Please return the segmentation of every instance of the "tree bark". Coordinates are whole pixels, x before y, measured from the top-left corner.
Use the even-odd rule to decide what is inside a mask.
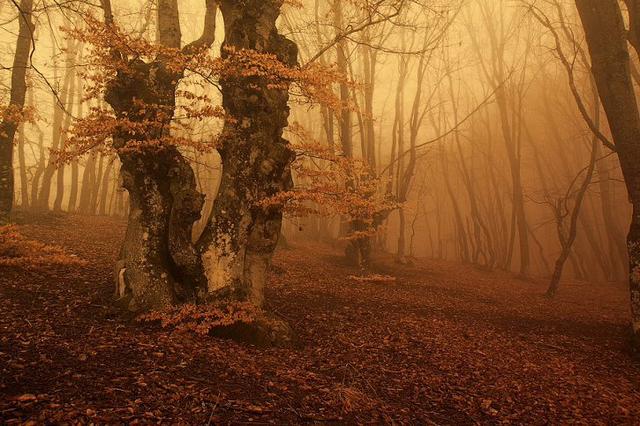
[[[24,122],[19,125],[17,146],[18,150],[18,161],[20,172],[19,171],[20,179],[21,209],[25,210],[28,209],[30,204],[29,200],[28,181],[27,167],[25,153],[25,145]]]
[[[114,145],[119,152],[123,185],[128,191],[131,205],[125,239],[115,273],[118,285],[117,292],[131,311],[158,309],[194,299],[202,275],[199,259],[191,242],[191,232],[193,224],[199,218],[204,197],[197,192],[194,173],[187,161],[174,146],[151,147],[143,145],[149,135],[132,135],[128,133],[114,136]],[[165,113],[172,112],[175,105],[176,77],[167,73],[160,62],[148,64],[139,62],[131,65],[136,72],[121,75],[108,91],[106,99],[119,116],[141,117],[139,100],[143,101],[150,114],[156,115],[155,105],[169,106],[161,110]],[[135,150],[127,149],[127,143],[137,141],[143,144]],[[168,128],[171,118],[167,117],[167,125],[162,127]],[[151,135],[160,139],[162,135]]]
[[[192,227],[200,217],[205,197],[197,191],[195,175],[189,163],[175,146],[170,144],[153,145],[145,142],[161,141],[169,134],[176,105],[176,88],[183,74],[168,69],[161,55],[148,63],[135,58],[128,60],[126,72],[119,72],[108,88],[105,98],[118,117],[143,121],[148,120],[155,123],[139,133],[125,130],[113,135],[114,145],[121,161],[121,173],[123,185],[129,194],[130,206],[127,231],[115,273],[118,295],[130,310],[135,311],[160,309],[178,303],[196,300],[199,290],[203,290],[204,274],[200,258],[192,242]],[[158,41],[165,47],[178,49],[182,45],[177,0],[160,0],[158,4]],[[205,29],[201,38],[186,47],[206,47],[213,43],[215,32],[215,15],[217,7],[214,1],[207,0],[207,13],[205,19]],[[109,1],[103,2],[107,24],[113,24]],[[120,52],[112,52],[118,57]]]
[[[616,0],[576,0],[576,4],[583,26],[592,62],[592,70],[601,100],[609,122],[633,210],[632,220],[627,239],[627,244],[629,259],[629,281],[632,317],[632,328],[636,344],[640,348],[640,118],[629,65],[630,58],[627,42],[627,35],[621,10]]]
[[[226,120],[221,137],[222,180],[210,224],[205,228],[200,245],[211,297],[251,302],[262,307],[267,272],[282,227],[282,212],[280,207],[265,207],[258,205],[260,201],[292,187],[290,165],[294,155],[283,136],[283,129],[289,124],[288,90],[270,87],[266,78],[229,75],[222,78],[223,107],[232,120]],[[281,0],[247,0],[241,3],[234,0],[222,0],[220,6],[225,24],[225,39],[222,50],[222,57],[233,62],[233,55],[242,55],[242,49],[273,55],[290,68],[297,65],[297,48],[294,43],[278,33],[276,22],[280,14]]]
[[[607,253],[609,257],[612,270],[609,279],[616,281],[623,281],[626,276],[627,260],[627,256],[624,232],[622,227],[615,214],[616,210],[615,205],[616,199],[610,170],[615,170],[619,167],[615,159],[607,158],[597,162],[597,171],[600,196],[600,207],[605,227],[605,233],[608,244],[608,248]],[[598,155],[600,158],[600,149]]]
[[[19,8],[19,30],[11,77],[11,93],[9,107],[14,112],[22,112],[24,108],[27,88],[26,81],[26,74],[33,37],[34,24],[32,20],[33,0],[21,0]],[[18,124],[15,120],[8,118],[0,122],[0,225],[8,223],[13,207],[14,193],[13,144]]]

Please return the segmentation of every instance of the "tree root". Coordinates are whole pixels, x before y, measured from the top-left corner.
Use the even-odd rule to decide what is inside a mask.
[[[229,326],[219,327],[212,331],[211,335],[217,337],[230,339],[242,343],[246,343],[261,347],[290,347],[294,342],[294,336],[293,331],[287,322],[271,314],[261,313],[253,323],[237,323]]]

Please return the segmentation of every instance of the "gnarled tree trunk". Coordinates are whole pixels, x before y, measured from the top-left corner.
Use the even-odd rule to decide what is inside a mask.
[[[282,213],[280,207],[263,207],[258,202],[292,187],[290,167],[294,155],[283,136],[283,129],[289,124],[288,90],[270,87],[267,78],[228,75],[222,78],[223,106],[232,120],[226,120],[221,139],[222,179],[211,222],[204,231],[201,241],[201,251],[211,297],[251,302],[258,306],[263,304],[267,270],[278,241],[282,224]],[[292,67],[297,64],[297,46],[277,32],[276,24],[283,0],[247,0],[243,2],[224,0],[219,2],[225,25],[225,40],[222,51],[223,57],[231,61],[245,49],[274,55],[285,65]]]
[[[125,134],[114,136],[114,146],[118,149],[122,167],[123,185],[129,193],[131,205],[125,239],[116,271],[118,282],[118,295],[126,300],[129,309],[136,311],[162,308],[180,302],[194,299],[200,275],[199,259],[191,242],[191,230],[194,222],[199,219],[204,197],[196,189],[195,175],[187,161],[174,146],[151,146],[143,144],[149,137],[148,131],[145,136]],[[139,63],[134,66],[138,72],[122,75],[110,89],[106,99],[118,115],[143,118],[140,113],[141,105],[134,100],[143,100],[149,114],[155,115],[156,111],[150,105],[170,106],[164,112],[171,111],[175,101],[175,77],[164,72],[160,63],[149,64]],[[133,142],[142,142],[136,149],[130,149],[127,144]],[[158,140],[163,136],[156,133]]]
[[[175,109],[177,85],[182,76],[166,68],[162,56],[148,64],[136,59],[130,60],[127,73],[119,73],[108,89],[106,99],[119,117],[143,121],[147,119],[155,123],[139,134],[127,131],[114,135],[114,146],[119,154],[123,184],[129,193],[130,207],[127,232],[116,269],[117,291],[130,310],[136,311],[158,309],[182,302],[195,300],[204,276],[200,259],[192,242],[192,226],[200,217],[204,197],[196,190],[196,180],[191,166],[175,146],[161,143],[157,146],[145,142],[162,140],[168,134]],[[179,14],[176,0],[160,0],[158,7],[159,42],[165,47],[180,48]],[[206,43],[214,34],[211,19],[211,12],[215,15],[215,2],[208,1],[205,35],[198,42]],[[107,22],[112,15],[107,11]],[[161,115],[162,123],[156,122]]]

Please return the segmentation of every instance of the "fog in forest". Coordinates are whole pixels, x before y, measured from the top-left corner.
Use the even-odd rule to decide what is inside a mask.
[[[372,148],[377,172],[393,181],[392,193],[402,202],[403,225],[399,220],[400,210],[391,213],[379,238],[380,247],[392,253],[466,261],[541,276],[549,276],[560,249],[558,227],[569,228],[572,210],[584,179],[591,180],[582,205],[567,275],[597,281],[624,280],[626,264],[624,257],[628,203],[616,158],[604,146],[596,146],[596,170],[588,177],[593,135],[582,117],[569,88],[566,70],[557,58],[555,42],[548,29],[535,20],[526,2],[444,2],[407,6],[397,17],[352,34],[341,46],[347,61],[344,73],[359,86],[349,88],[348,98],[357,108],[348,120],[354,158],[362,158],[362,152]],[[126,215],[126,195],[118,181],[119,162],[113,153],[93,153],[61,168],[51,163],[49,149],[64,146],[66,136],[60,133],[74,121],[58,105],[61,100],[67,113],[80,118],[97,99],[82,102],[83,82],[79,70],[88,47],[68,38],[61,28],[82,26],[82,17],[72,10],[59,11],[48,4],[43,24],[36,28],[37,47],[32,58],[35,69],[28,75],[33,88],[26,101],[37,109],[38,122],[25,124],[18,136],[16,203],[20,206],[97,214]],[[278,23],[281,30],[299,44],[302,65],[333,39],[338,29],[329,4],[309,2],[300,8],[288,7]],[[584,49],[575,9],[561,4],[562,17],[554,5],[539,4],[540,14],[557,25],[562,48],[572,62],[574,77],[590,115],[595,110],[587,66],[575,49]],[[317,142],[339,144],[342,139],[339,113],[326,118],[318,106],[294,104],[292,120],[302,125]],[[287,220],[284,235],[293,239],[337,239],[340,217],[312,216]],[[154,40],[153,5],[126,1],[113,4],[127,30],[140,32]],[[220,170],[216,153],[210,153],[194,161],[199,184],[212,203]],[[4,5],[3,86],[9,87],[11,62],[17,30],[15,8]],[[204,5],[183,4],[180,19],[185,42],[196,39],[202,30]],[[352,6],[342,11],[342,27],[349,28],[366,23],[361,10]],[[214,140],[221,127],[217,120],[197,124],[197,140]],[[318,60],[335,65],[337,52],[333,47]],[[412,144],[416,147],[415,165],[408,159]],[[560,19],[564,20],[569,35],[561,33]],[[225,33],[219,30],[214,53]],[[404,248],[398,241],[402,229]]]
[[[0,326],[0,420],[51,422],[73,421],[214,424],[231,422],[456,424],[600,422],[637,423],[640,413],[637,355],[640,329],[640,123],[636,96],[640,83],[640,4],[634,0],[107,0],[98,1],[0,0],[0,298]],[[55,386],[43,378],[48,367],[60,374]],[[106,391],[78,391],[96,380]],[[79,335],[67,331],[76,322]]]

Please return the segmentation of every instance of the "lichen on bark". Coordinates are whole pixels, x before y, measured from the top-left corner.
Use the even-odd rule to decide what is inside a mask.
[[[294,155],[283,135],[284,128],[288,125],[289,109],[288,105],[289,95],[286,88],[272,86],[268,77],[235,75],[226,75],[221,78],[223,106],[230,119],[226,121],[221,137],[222,179],[211,222],[205,230],[201,244],[201,250],[212,297],[227,297],[235,300],[250,301],[261,307],[268,268],[279,238],[282,222],[282,210],[278,207],[263,207],[259,202],[292,187],[290,164]],[[242,2],[222,0],[219,5],[225,22],[225,40],[222,47],[222,57],[230,61],[247,51],[272,55],[288,67],[297,66],[297,46],[279,33],[276,24],[283,1],[246,0]]]

